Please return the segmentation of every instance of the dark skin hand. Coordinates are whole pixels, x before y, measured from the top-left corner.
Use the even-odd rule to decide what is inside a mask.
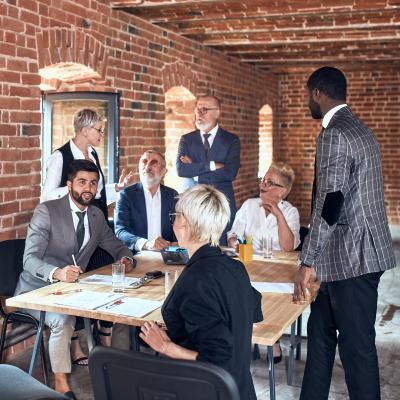
[[[311,282],[316,280],[316,272],[313,267],[309,267],[301,266],[295,275],[294,280],[294,290],[293,299],[294,303],[298,304],[302,304],[309,299],[310,293]]]

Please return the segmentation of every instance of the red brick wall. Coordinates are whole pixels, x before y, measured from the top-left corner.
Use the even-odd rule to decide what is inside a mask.
[[[55,2],[48,0],[11,0],[0,4],[0,240],[25,236],[27,225],[40,195],[41,154],[40,143],[41,115],[40,111],[39,68],[58,61],[85,60],[100,78],[91,82],[71,84],[57,82],[57,91],[91,90],[96,91],[119,91],[121,95],[121,166],[136,166],[142,151],[150,147],[165,148],[165,105],[164,92],[174,86],[184,85],[195,95],[212,92],[223,101],[221,124],[224,128],[240,135],[242,142],[242,161],[240,173],[235,183],[238,203],[257,191],[258,113],[261,106],[268,103],[275,112],[278,92],[278,81],[276,76],[255,69],[207,48],[151,25],[129,14],[111,9],[108,1],[91,1],[87,0]],[[87,51],[75,52],[65,44],[59,44],[59,40],[64,34],[67,41],[74,37],[85,48],[85,42],[81,40],[88,35]],[[169,67],[179,62],[193,73],[197,82],[193,83],[189,73]],[[98,55],[103,51],[99,43],[105,47],[106,53],[102,58]],[[49,43],[49,54],[42,50]],[[40,38],[37,50],[37,34]]]
[[[348,102],[354,113],[360,117],[375,133],[380,143],[382,155],[385,195],[389,222],[393,224],[400,224],[400,82],[400,72],[394,69],[388,70],[361,71],[357,72],[345,71],[348,83]],[[279,149],[275,157],[291,164],[296,173],[296,180],[289,198],[300,209],[302,222],[307,224],[309,216],[316,138],[321,128],[320,122],[311,119],[307,104],[308,100],[305,85],[310,73],[301,73],[280,76],[279,142]]]

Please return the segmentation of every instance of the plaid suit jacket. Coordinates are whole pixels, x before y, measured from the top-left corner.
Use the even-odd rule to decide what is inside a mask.
[[[384,200],[380,148],[374,133],[360,121],[351,111],[349,107],[343,107],[335,113],[326,129],[321,132],[317,140],[315,186],[315,193],[309,233],[305,240],[300,257],[302,263],[315,267],[320,282],[328,282],[346,279],[373,272],[383,271],[395,267],[395,261],[392,242],[389,230]],[[323,209],[327,194],[341,191],[343,201],[338,218],[330,225],[323,216]]]

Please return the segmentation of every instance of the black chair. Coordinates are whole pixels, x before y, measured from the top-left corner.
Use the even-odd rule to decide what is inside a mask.
[[[69,400],[66,396],[61,393],[57,392],[41,383],[31,376],[17,367],[11,365],[3,364],[0,367],[0,399],[9,400]]]
[[[299,246],[294,250],[299,251],[301,252],[305,237],[307,236],[309,232],[309,228],[307,227],[301,226],[300,229],[300,242]]]
[[[13,296],[20,274],[23,268],[23,256],[25,244],[25,239],[15,239],[0,242],[0,316],[3,317],[3,322],[0,339],[0,364],[2,361],[4,349],[22,341],[36,334],[39,327],[38,321],[30,315],[21,311],[9,311],[3,304],[3,300]],[[42,338],[41,347],[41,356],[44,379],[45,384],[47,384],[47,368],[44,342]],[[8,339],[7,336],[7,326],[12,322],[13,326]]]
[[[239,395],[237,387],[231,375],[226,371],[214,365],[200,362],[177,360],[136,352],[128,352],[111,348],[97,347],[91,352],[89,359],[89,367],[95,400],[137,400],[141,399],[152,400],[186,399],[195,400],[239,400]]]

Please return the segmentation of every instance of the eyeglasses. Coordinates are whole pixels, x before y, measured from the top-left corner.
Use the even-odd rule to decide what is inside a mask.
[[[209,108],[204,107],[200,108],[195,108],[194,112],[197,114],[201,115],[205,115],[209,112],[207,111],[214,110],[218,110],[218,108]]]
[[[264,178],[260,178],[259,180],[259,184],[262,185],[263,185],[269,188],[274,186],[277,187],[281,188],[285,188],[286,187],[273,181],[268,179],[266,181]]]
[[[105,131],[106,130],[99,128],[93,127],[91,128],[97,131],[97,132],[103,135],[104,135]]]
[[[169,213],[169,216],[170,222],[173,226],[177,215],[181,215],[183,213],[179,212],[175,212],[177,213]]]

